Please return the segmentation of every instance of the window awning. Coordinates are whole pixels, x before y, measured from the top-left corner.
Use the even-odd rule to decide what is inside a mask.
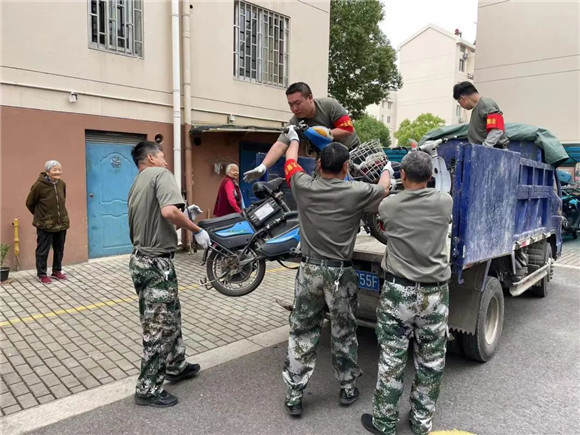
[[[191,127],[190,134],[192,135],[196,135],[204,133],[216,133],[220,132],[233,133],[271,133],[278,134],[282,132],[283,128],[270,127],[250,126],[221,125],[220,125],[199,125]]]

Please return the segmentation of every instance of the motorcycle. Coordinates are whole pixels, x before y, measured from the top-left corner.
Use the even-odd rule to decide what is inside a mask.
[[[282,261],[300,257],[300,245],[298,212],[290,210],[284,201],[281,189],[284,182],[284,178],[278,178],[268,182],[256,182],[253,186],[253,191],[258,200],[240,213],[235,213],[217,218],[202,220],[198,225],[209,233],[212,245],[205,251],[202,264],[206,265],[207,277],[200,282],[208,288],[213,287],[221,293],[228,296],[243,296],[255,290],[263,280],[266,268],[266,261],[278,261],[282,266],[287,267]],[[376,184],[388,159],[378,140],[362,143],[350,152],[350,162],[349,179]],[[439,180],[439,186],[450,185],[449,174],[442,159],[436,155],[436,148],[443,140],[428,142],[418,149],[431,153],[435,172]],[[380,224],[377,213],[365,213],[362,217],[364,228],[382,243],[386,243],[386,238]],[[395,171],[394,192],[400,191],[402,186],[397,177],[398,165],[392,165]]]
[[[577,239],[577,233],[580,229],[580,187],[570,186],[562,187],[562,211],[563,217],[562,224],[562,228],[565,233],[571,234],[573,239]]]

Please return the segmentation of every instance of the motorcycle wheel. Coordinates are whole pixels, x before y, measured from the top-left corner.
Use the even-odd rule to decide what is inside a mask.
[[[257,259],[254,251],[248,251],[244,260],[251,260],[250,256],[255,259],[240,267],[237,256],[230,255],[214,250],[208,256],[206,266],[206,270],[209,282],[213,287],[221,293],[227,296],[237,297],[247,295],[258,287],[261,283],[264,277],[266,269],[265,261]]]
[[[362,219],[366,229],[368,229],[371,235],[380,242],[386,245],[388,240],[382,228],[381,229],[381,224],[378,217],[378,213],[363,213]]]

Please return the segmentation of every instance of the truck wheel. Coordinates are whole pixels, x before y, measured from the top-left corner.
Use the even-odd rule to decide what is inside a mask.
[[[552,256],[551,244],[547,241],[544,243],[535,243],[528,248],[529,260],[529,264],[535,266],[534,271],[548,263],[548,274],[542,279],[528,290],[530,294],[543,298],[548,295],[548,291],[549,283],[553,275]]]
[[[477,361],[486,362],[492,358],[498,347],[503,328],[504,312],[504,297],[501,285],[498,279],[494,277],[487,277],[484,289],[481,296],[478,316],[475,334],[463,334],[462,338],[463,348],[467,356]]]

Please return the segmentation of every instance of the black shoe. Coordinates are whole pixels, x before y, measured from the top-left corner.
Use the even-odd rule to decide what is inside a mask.
[[[347,394],[347,392],[344,388],[340,390],[339,399],[339,403],[344,406],[348,406],[352,404],[358,400],[360,396],[360,394],[359,389],[355,387],[352,391],[351,393]]]
[[[381,435],[386,435],[386,433],[382,431],[375,427],[372,420],[373,418],[371,414],[366,414],[366,413],[361,415],[361,422],[364,428],[368,431],[374,434]]]
[[[147,397],[141,396],[135,393],[134,400],[137,405],[158,407],[159,408],[172,407],[178,403],[178,398],[175,396],[164,390],[159,395],[155,396]]]
[[[286,410],[289,414],[290,415],[294,417],[298,417],[302,415],[302,400],[299,401],[291,405],[290,405],[285,401],[284,405]]]
[[[195,377],[199,373],[200,369],[200,364],[194,364],[188,363],[185,369],[178,375],[174,375],[166,374],[165,379],[166,380],[171,383],[177,383],[183,380],[189,379]]]

